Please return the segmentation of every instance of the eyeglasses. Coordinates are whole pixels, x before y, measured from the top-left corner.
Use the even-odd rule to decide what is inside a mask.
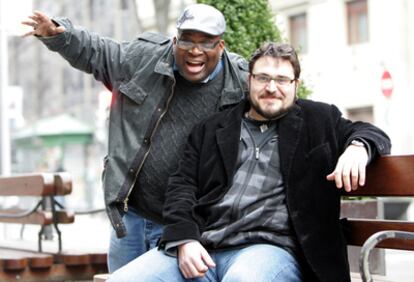
[[[194,48],[195,47],[201,51],[205,52],[206,51],[210,51],[214,49],[220,42],[220,40],[218,40],[214,42],[207,42],[195,43],[190,41],[182,40],[177,40],[177,46],[181,49],[186,50],[190,50]]]
[[[290,85],[292,82],[296,80],[297,79],[291,79],[287,77],[281,76],[272,77],[268,75],[264,74],[252,74],[252,76],[258,83],[263,85],[267,85],[273,80],[277,85],[284,86]]]

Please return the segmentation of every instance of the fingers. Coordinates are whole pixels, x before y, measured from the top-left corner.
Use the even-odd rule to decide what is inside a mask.
[[[359,186],[363,186],[365,185],[366,175],[366,165],[360,164],[359,167]]]
[[[206,250],[204,248],[201,253],[202,258],[204,262],[208,267],[209,268],[211,267],[215,267],[216,266],[213,260]]]
[[[39,11],[34,11],[32,15],[28,16],[28,20],[22,22],[23,25],[29,26],[33,28],[33,31],[30,31],[24,34],[23,36],[35,35],[40,36],[52,36],[56,35],[65,31],[65,28],[62,26],[56,26],[54,22],[46,15],[43,13]]]
[[[339,160],[335,169],[332,173],[327,176],[327,180],[331,181],[335,181],[335,184],[338,189],[344,188],[344,190],[348,192],[352,190],[355,185],[357,186],[358,180],[358,174],[355,170],[354,165],[351,166],[347,164],[342,162]]]
[[[185,278],[188,279],[198,277],[203,277],[210,267],[214,267],[215,265],[208,253],[200,243],[195,241],[192,241],[179,246],[178,247],[178,258],[179,266],[180,270]]]
[[[204,264],[202,260],[194,258],[191,258],[187,260],[182,258],[179,262],[179,267],[184,277],[187,279],[198,277],[203,277],[208,270],[208,266]]]
[[[365,179],[366,165],[368,160],[368,156],[365,148],[354,146],[349,146],[341,156],[338,160],[335,170],[326,177],[328,181],[335,181],[336,187],[339,189],[343,187],[345,191],[349,192],[352,190],[356,190],[359,186],[363,186],[365,183]]]
[[[196,265],[196,262],[191,262],[187,261],[185,262],[181,262],[179,263],[179,267],[183,275],[186,279],[189,279],[199,277],[203,277],[208,270],[209,269],[205,266],[204,268],[198,269]]]
[[[37,24],[37,22],[31,21],[22,21],[21,23],[23,24],[34,28]]]
[[[36,35],[36,31],[34,30],[23,34],[22,36],[25,37],[33,35]]]
[[[33,15],[39,19],[39,20],[44,21],[49,21],[50,19],[46,14],[40,11],[36,10],[33,13]]]

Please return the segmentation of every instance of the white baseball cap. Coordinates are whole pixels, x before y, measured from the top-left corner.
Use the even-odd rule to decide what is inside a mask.
[[[177,21],[177,25],[176,26],[179,31],[189,30],[193,30],[202,32],[207,34],[216,36],[224,33],[226,29],[226,24],[225,19],[223,15],[220,11],[213,7],[209,5],[203,4],[193,4],[186,7],[180,16]]]

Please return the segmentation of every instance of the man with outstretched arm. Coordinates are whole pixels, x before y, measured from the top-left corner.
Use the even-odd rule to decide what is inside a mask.
[[[91,74],[105,85],[113,94],[109,125],[108,153],[104,160],[103,186],[107,213],[114,229],[111,235],[110,246],[108,255],[109,271],[112,272],[156,245],[161,235],[163,222],[162,209],[169,175],[176,170],[186,138],[194,125],[208,116],[242,100],[247,74],[247,62],[239,56],[226,51],[223,37],[226,27],[225,19],[221,12],[211,6],[202,4],[188,5],[177,21],[177,35],[171,39],[159,34],[145,32],[133,41],[120,43],[73,25],[67,18],[51,18],[40,12],[36,12],[24,23],[34,29],[25,35],[34,35],[52,51],[57,52],[74,67]]]

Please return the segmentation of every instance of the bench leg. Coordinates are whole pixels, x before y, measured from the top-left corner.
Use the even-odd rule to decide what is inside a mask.
[[[40,230],[38,234],[38,251],[41,252],[42,252],[42,237],[44,230],[44,226],[42,225]]]
[[[61,232],[58,227],[58,222],[56,210],[56,206],[57,202],[54,198],[54,196],[50,196],[50,200],[52,204],[51,207],[53,218],[53,224],[55,229],[58,236],[58,249],[60,253],[62,250],[62,243]]]
[[[361,249],[360,257],[359,261],[359,265],[362,281],[367,282],[372,282],[373,280],[369,268],[369,261],[368,261],[371,250],[379,243],[384,240],[391,238],[395,238],[407,240],[414,240],[414,232],[410,232],[390,230],[385,230],[387,231],[382,231],[375,233],[368,238],[363,245]]]

